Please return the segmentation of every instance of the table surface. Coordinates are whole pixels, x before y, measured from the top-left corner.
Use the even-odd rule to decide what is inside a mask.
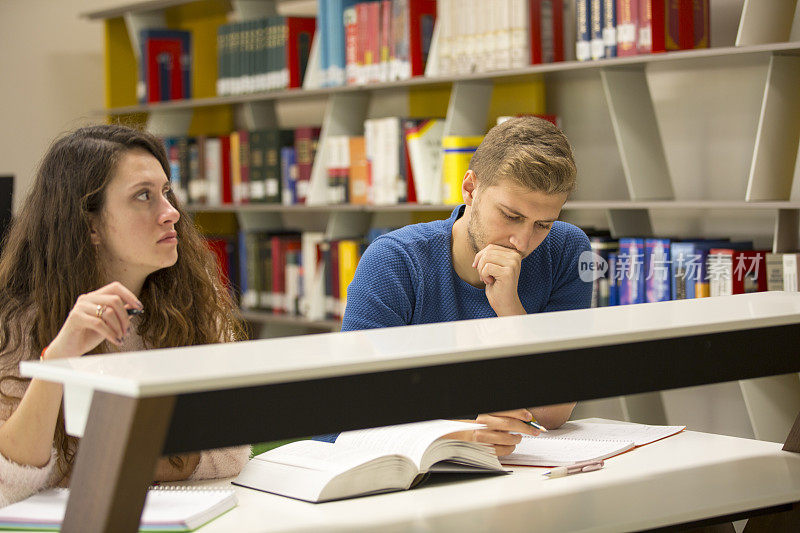
[[[57,361],[20,363],[22,375],[133,397],[144,397],[279,383],[302,380],[540,353],[694,335],[800,323],[800,292],[763,292],[741,295],[569,311],[350,332],[313,335],[66,359]]]
[[[549,469],[532,467],[514,467],[512,475],[483,477],[473,476],[454,481],[452,475],[444,482],[433,479],[413,490],[318,504],[312,504],[240,487],[232,487],[225,479],[181,484],[234,488],[239,500],[237,507],[200,529],[201,533],[225,532],[386,531],[513,531],[562,532],[567,531],[602,532],[630,531],[681,523],[800,500],[800,454],[782,451],[781,444],[689,431],[678,434],[609,459],[601,471],[548,479],[542,474]]]

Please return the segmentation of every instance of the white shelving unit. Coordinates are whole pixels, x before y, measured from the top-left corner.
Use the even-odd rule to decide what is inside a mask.
[[[472,135],[485,133],[490,100],[496,85],[544,79],[548,113],[558,115],[574,149],[579,172],[579,188],[564,209],[563,218],[576,224],[609,227],[614,236],[723,236],[754,240],[757,247],[771,247],[776,253],[800,248],[800,166],[797,155],[800,138],[800,14],[796,0],[712,0],[712,48],[584,62],[567,62],[531,66],[517,70],[434,77],[354,87],[319,88],[315,69],[317,48],[315,43],[304,89],[116,108],[106,113],[148,112],[148,129],[164,135],[185,135],[194,108],[234,104],[237,127],[257,128],[315,123],[322,126],[317,161],[324,160],[329,135],[362,134],[363,119],[407,114],[407,94],[414,89],[451,87],[444,134]],[[783,442],[800,402],[800,381],[795,375],[685,390],[615,398],[582,404],[580,415],[664,423],[673,419],[702,430]],[[324,168],[315,162],[308,206],[194,206],[190,210],[234,211],[245,229],[295,228],[321,230],[334,238],[360,233],[372,226],[408,222],[409,211],[450,210],[451,206],[324,206]],[[245,0],[232,2],[231,19],[246,19],[274,12],[314,13],[316,0]],[[163,19],[163,9],[186,1],[147,1],[88,15],[92,18],[124,17],[131,30]]]

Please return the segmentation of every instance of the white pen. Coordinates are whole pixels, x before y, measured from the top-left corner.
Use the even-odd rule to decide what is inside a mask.
[[[551,478],[556,478],[583,472],[589,472],[601,469],[605,462],[601,460],[599,461],[587,461],[576,463],[572,465],[557,467],[548,472],[543,473]]]

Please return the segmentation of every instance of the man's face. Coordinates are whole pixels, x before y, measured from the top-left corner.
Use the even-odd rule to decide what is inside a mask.
[[[480,186],[474,190],[470,217],[467,228],[469,240],[475,254],[491,243],[515,250],[524,258],[534,251],[546,237],[553,223],[558,217],[567,197],[567,193],[549,194],[528,189],[508,180],[501,180],[490,186]]]

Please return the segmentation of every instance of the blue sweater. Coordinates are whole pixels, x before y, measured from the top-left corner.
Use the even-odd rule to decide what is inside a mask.
[[[451,243],[453,223],[463,214],[464,205],[455,208],[449,219],[407,226],[379,237],[367,248],[358,264],[354,279],[348,288],[342,331],[461,320],[496,316],[483,290],[470,285],[457,275],[452,264]],[[583,231],[568,223],[556,221],[545,239],[531,254],[522,260],[518,288],[521,303],[528,313],[534,313],[590,307],[592,284],[579,278],[578,259],[583,251],[590,250],[589,240]]]

